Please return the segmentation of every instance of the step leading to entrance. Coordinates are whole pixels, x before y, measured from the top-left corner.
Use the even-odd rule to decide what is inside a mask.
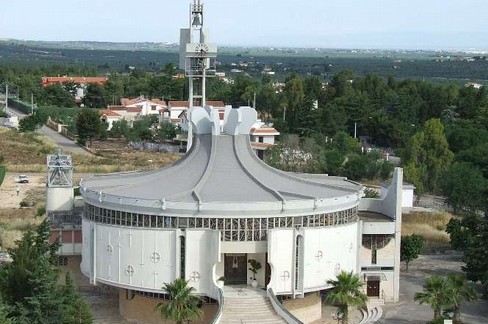
[[[271,324],[284,324],[287,322],[277,314],[267,297],[265,291],[260,289],[254,289],[247,286],[224,286],[224,305],[221,318],[219,323],[224,324],[252,324],[256,323]]]

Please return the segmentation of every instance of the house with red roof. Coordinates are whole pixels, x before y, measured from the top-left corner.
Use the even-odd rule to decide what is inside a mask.
[[[124,119],[128,121],[129,125],[132,125],[133,121],[144,116],[156,115],[157,116],[168,112],[167,105],[163,100],[155,98],[151,99],[147,99],[142,96],[135,98],[121,98],[121,105],[109,105],[106,110],[100,111],[101,117],[104,122],[108,123],[108,130],[112,129],[113,122]]]

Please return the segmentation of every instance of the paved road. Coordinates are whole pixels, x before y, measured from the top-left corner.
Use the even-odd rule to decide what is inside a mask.
[[[59,147],[64,152],[70,153],[88,155],[92,155],[82,148],[75,142],[63,136],[49,128],[44,126],[38,130],[39,133],[44,135],[53,141],[55,145]],[[9,107],[7,110],[7,113],[14,116],[18,116],[20,120],[28,115],[23,113]]]
[[[82,148],[75,142],[63,136],[51,129],[45,126],[38,130],[39,133],[44,135],[51,139],[62,151],[70,153],[78,154],[91,155],[91,154]]]

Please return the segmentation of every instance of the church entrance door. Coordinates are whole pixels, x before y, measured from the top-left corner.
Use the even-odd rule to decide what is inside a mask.
[[[225,253],[224,269],[225,285],[232,285],[247,284],[247,254],[243,253],[236,253],[238,254],[230,253]]]

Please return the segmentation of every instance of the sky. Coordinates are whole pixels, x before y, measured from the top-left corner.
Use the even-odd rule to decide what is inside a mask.
[[[339,48],[422,49],[465,49],[488,50],[488,0],[287,0],[202,0],[205,7],[205,26],[210,32],[210,41],[221,46],[259,46],[282,47]],[[179,29],[188,26],[189,0],[11,0],[3,4],[0,13],[0,38],[55,41],[159,42],[179,42]]]

